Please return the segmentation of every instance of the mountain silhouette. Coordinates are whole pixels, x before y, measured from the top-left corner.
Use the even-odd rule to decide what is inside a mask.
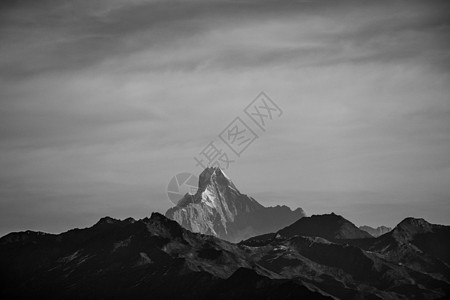
[[[367,245],[371,250],[346,243],[335,243],[321,237],[281,234],[258,240],[252,239],[236,244],[208,235],[190,232],[175,222],[158,213],[153,213],[150,218],[117,220],[109,217],[103,218],[92,227],[72,230],[59,234],[51,234],[29,231],[12,233],[0,238],[0,273],[1,277],[0,298],[5,299],[15,298],[62,299],[114,299],[150,297],[154,299],[253,299],[257,298],[272,299],[412,299],[430,299],[443,298],[449,294],[449,268],[433,269],[435,265],[430,265],[428,270],[421,268],[413,268],[405,264],[409,257],[403,257],[398,260],[386,254],[397,249],[386,250],[383,243],[412,243],[418,248],[429,242],[445,245],[449,227],[429,224],[425,221],[407,220],[399,224],[393,231],[378,238],[352,239],[347,241],[371,242]],[[423,256],[423,262],[444,261],[446,247],[438,249],[425,249],[416,253],[416,257]],[[342,222],[331,221],[339,227]]]
[[[373,237],[366,232],[359,229],[352,223],[341,216],[331,213],[332,214],[318,215],[303,218],[288,226],[276,232],[282,236],[288,237],[296,235],[317,237],[321,237],[331,241],[339,239],[348,239],[371,238]]]
[[[331,241],[335,241],[351,239],[373,239],[373,236],[366,232],[358,228],[352,223],[341,216],[331,213],[332,214],[314,215],[310,217],[303,217],[292,224],[275,232],[253,237],[247,240],[247,242],[254,241],[260,241],[269,240],[275,237],[287,237],[300,236],[319,237]]]

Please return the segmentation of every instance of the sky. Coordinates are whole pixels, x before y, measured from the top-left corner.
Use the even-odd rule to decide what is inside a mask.
[[[0,234],[27,229],[57,233],[76,227],[92,226],[103,216],[143,218],[155,211],[163,213],[173,205],[167,198],[168,182],[181,171],[198,174],[202,171],[194,160],[210,142],[214,142],[234,161],[225,171],[239,189],[266,206],[279,204],[303,208],[308,215],[336,212],[358,225],[394,226],[407,216],[420,217],[433,223],[450,224],[450,5],[447,1],[223,1],[219,0],[165,1],[123,1],[7,0],[0,3]],[[237,116],[259,136],[238,157],[217,137]],[[283,112],[269,121],[263,132],[243,111],[263,90]]]

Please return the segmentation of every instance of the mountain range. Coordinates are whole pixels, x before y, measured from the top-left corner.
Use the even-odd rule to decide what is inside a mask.
[[[212,236],[193,233],[183,228],[177,223],[157,213],[153,213],[151,217],[140,220],[127,219],[122,221],[106,217],[90,228],[76,229],[58,235],[28,231],[8,234],[0,239],[0,264],[1,282],[0,295],[2,299],[32,298],[45,299],[114,299],[133,298],[145,296],[155,299],[224,299],[263,296],[268,299],[303,297],[314,299],[327,299],[326,294],[299,281],[285,279],[259,265],[251,258],[249,248],[231,243]]]
[[[29,231],[10,233],[0,239],[0,299],[36,298],[41,299],[117,299],[129,298],[176,299],[256,299],[446,299],[450,293],[450,226],[436,225],[419,218],[406,218],[390,231],[375,238],[343,217],[334,213],[307,217],[303,214],[289,224],[270,230],[283,221],[272,221],[268,227],[251,219],[243,226],[235,220],[261,210],[273,217],[278,209],[266,208],[251,198],[240,193],[228,177],[219,169],[207,169],[201,175],[197,194],[185,197],[171,212],[182,219],[175,221],[159,213],[152,213],[151,218],[118,220],[106,216],[90,227],[57,234]],[[262,234],[234,243],[218,237],[221,233],[230,238],[237,238],[247,227]],[[193,232],[185,228],[196,225],[195,229],[205,233]],[[187,216],[194,216],[194,221],[188,222]],[[194,211],[202,216],[195,218]],[[176,214],[184,208],[186,212]]]
[[[292,299],[296,298],[319,299],[333,298],[348,299],[436,299],[444,297],[450,293],[450,275],[448,255],[449,227],[429,224],[419,219],[405,219],[393,231],[378,238],[349,239],[355,243],[341,242],[332,242],[322,237],[304,236],[292,231],[287,234],[276,234],[264,239],[251,239],[235,244],[212,236],[189,232],[176,222],[154,212],[151,217],[140,220],[127,219],[122,221],[109,218],[104,218],[90,228],[76,229],[57,235],[30,231],[8,234],[0,239],[1,288],[0,296],[4,299],[30,297],[57,299],[135,298],[150,294],[155,299],[181,298],[186,299],[252,299],[259,296],[268,299]],[[304,231],[303,224],[292,226],[300,233]],[[330,215],[323,215],[313,219],[328,219]],[[433,240],[439,244],[441,248],[434,248]],[[318,229],[323,233],[327,234],[327,230]]]

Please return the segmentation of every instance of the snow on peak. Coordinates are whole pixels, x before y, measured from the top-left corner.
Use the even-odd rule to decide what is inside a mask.
[[[204,191],[207,187],[207,186],[211,184],[216,185],[223,187],[228,187],[236,191],[238,191],[236,187],[234,185],[231,180],[223,171],[220,167],[208,167],[200,174],[199,179],[199,189],[200,191]]]
[[[219,176],[221,175],[225,177],[228,181],[232,181],[231,180],[221,168],[217,167],[214,172],[217,175],[215,176],[219,175]]]
[[[206,189],[202,192],[201,196],[202,202],[206,204],[207,205],[212,208],[216,208],[216,197],[214,193],[208,189]]]

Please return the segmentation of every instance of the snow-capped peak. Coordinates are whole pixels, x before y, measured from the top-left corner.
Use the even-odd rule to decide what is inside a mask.
[[[228,176],[220,168],[208,167],[199,176],[199,183],[197,192],[194,196],[186,194],[176,207],[171,208],[166,212],[166,216],[176,221],[190,231],[213,235],[235,242],[248,237],[252,234],[260,234],[270,232],[286,226],[292,223],[304,215],[302,211],[292,211],[286,207],[287,211],[281,207],[276,207],[266,208],[255,200],[239,191]],[[284,215],[278,222],[275,216]],[[261,223],[261,218],[268,218]]]
[[[232,189],[238,192],[237,188],[234,185],[229,177],[225,174],[221,168],[217,167],[208,167],[200,174],[199,181],[199,189],[201,194],[205,189],[206,189],[208,185],[211,185],[219,187],[227,187]]]

